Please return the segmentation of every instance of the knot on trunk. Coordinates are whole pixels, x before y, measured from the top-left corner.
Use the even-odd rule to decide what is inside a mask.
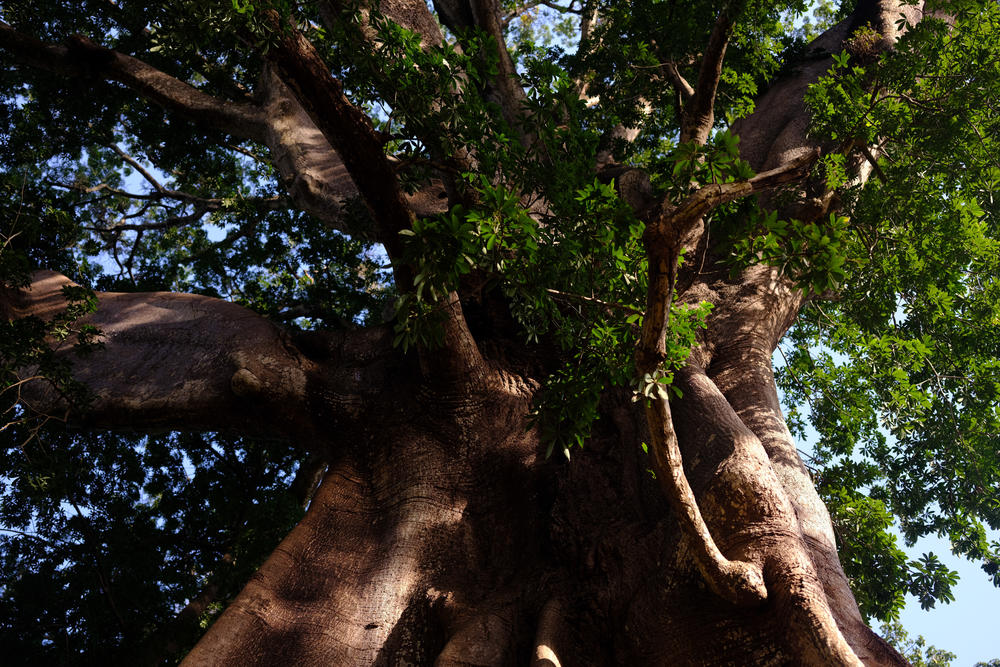
[[[737,607],[751,607],[761,605],[767,598],[767,591],[761,568],[753,564],[737,560],[724,560],[721,564],[722,583],[721,590],[714,591]],[[708,576],[707,581],[712,585],[715,580]]]
[[[233,393],[240,397],[249,398],[260,396],[263,391],[264,386],[262,382],[256,375],[246,368],[240,368],[231,377],[230,383]]]

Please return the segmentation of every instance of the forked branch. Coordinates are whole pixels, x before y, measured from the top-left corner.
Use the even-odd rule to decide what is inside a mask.
[[[276,38],[267,53],[296,99],[325,138],[340,156],[347,170],[372,213],[379,231],[379,238],[393,262],[397,286],[405,292],[412,288],[412,274],[400,261],[403,250],[399,232],[411,228],[413,218],[394,171],[383,149],[383,143],[367,115],[348,100],[339,81],[332,76],[329,69],[311,42],[293,26],[284,24],[275,10],[266,11]]]
[[[658,220],[647,228],[644,238],[649,264],[649,274],[646,312],[635,356],[637,375],[655,378],[659,366],[665,359],[670,312],[676,280],[676,269],[682,241],[709,211],[721,204],[803,178],[819,153],[813,151],[776,169],[759,174],[748,180],[701,187],[676,207],[668,205]],[[768,597],[761,570],[756,565],[727,559],[718,548],[702,516],[685,474],[667,398],[653,397],[647,401],[646,412],[650,430],[652,459],[656,476],[692,545],[696,564],[712,590],[722,597],[738,605],[758,604]]]

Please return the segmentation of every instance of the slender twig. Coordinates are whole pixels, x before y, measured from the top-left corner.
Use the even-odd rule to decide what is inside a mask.
[[[164,186],[157,181],[158,180],[136,160],[126,153],[116,144],[111,144],[110,148],[126,162],[139,172],[154,188],[158,192],[162,194],[166,194],[167,190]]]
[[[565,292],[550,288],[546,288],[546,292],[557,298],[582,301],[595,304],[604,307],[626,311],[635,314],[641,315],[645,312],[640,309],[624,304],[605,301],[594,297],[590,297],[583,295]]]

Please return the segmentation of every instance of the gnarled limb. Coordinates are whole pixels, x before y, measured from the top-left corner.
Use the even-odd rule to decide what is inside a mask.
[[[717,205],[757,191],[765,190],[801,178],[816,156],[814,151],[772,171],[759,174],[746,181],[706,186],[694,192],[676,208],[669,208],[656,223],[647,227],[644,240],[649,258],[649,275],[646,313],[636,353],[636,370],[640,377],[653,374],[665,357],[670,311],[676,279],[676,269],[682,243],[708,212]],[[647,404],[646,412],[650,429],[652,458],[657,478],[680,521],[682,528],[692,541],[695,561],[710,587],[720,596],[738,605],[758,604],[767,598],[767,593],[760,568],[741,562],[727,559],[716,545],[707,527],[685,476],[668,402],[663,398],[651,398]]]
[[[789,624],[789,640],[796,652],[793,658],[802,665],[861,665],[838,624],[809,553],[807,541],[801,532],[795,510],[777,476],[759,439],[743,424],[719,389],[698,365],[690,364],[677,373],[676,381],[684,394],[679,403],[681,418],[678,434],[682,450],[695,461],[688,468],[692,489],[717,542],[722,548],[761,569],[767,585],[769,603]]]
[[[760,604],[768,597],[761,569],[748,563],[728,559],[717,546],[705,522],[684,472],[682,459],[672,421],[670,407],[666,398],[652,397],[645,406],[650,435],[650,449],[654,472],[692,548],[694,561],[709,587],[719,596],[739,606]],[[636,369],[640,376],[651,376],[665,357],[670,308],[676,278],[677,246],[671,246],[667,252],[648,249],[650,267],[646,314],[636,353]]]
[[[900,658],[896,651],[866,625],[851,591],[838,557],[830,517],[803,463],[781,412],[769,356],[748,348],[730,347],[724,356],[715,360],[710,370],[710,376],[742,421],[761,441],[773,468],[793,507],[808,556],[822,583],[827,603],[833,616],[855,654],[867,665],[900,665]],[[748,369],[746,358],[754,359]]]

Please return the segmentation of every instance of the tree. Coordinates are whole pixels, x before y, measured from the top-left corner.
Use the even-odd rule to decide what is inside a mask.
[[[907,664],[865,621],[895,616],[908,590],[929,606],[949,598],[953,576],[931,554],[909,564],[888,531],[895,516],[906,540],[939,531],[997,581],[1000,551],[983,526],[997,527],[1000,331],[996,154],[1000,9],[994,3],[849,1],[794,29],[805,2],[525,2],[410,1],[93,3],[17,2],[0,6],[4,116],[3,360],[8,451],[4,592],[17,602],[3,643],[34,658],[114,651],[153,663],[181,654],[212,623],[187,656],[188,664]],[[808,417],[821,437],[808,468],[792,439]],[[777,378],[793,408],[784,418],[771,357],[784,338]],[[41,590],[67,600],[68,612],[39,604]],[[8,638],[37,628],[26,649]],[[140,565],[129,550],[156,554]]]
[[[933,646],[927,646],[924,638],[920,636],[914,639],[910,639],[908,634],[898,622],[894,622],[883,625],[880,629],[886,640],[898,648],[907,660],[916,667],[948,667],[956,657],[953,653],[939,649]]]

